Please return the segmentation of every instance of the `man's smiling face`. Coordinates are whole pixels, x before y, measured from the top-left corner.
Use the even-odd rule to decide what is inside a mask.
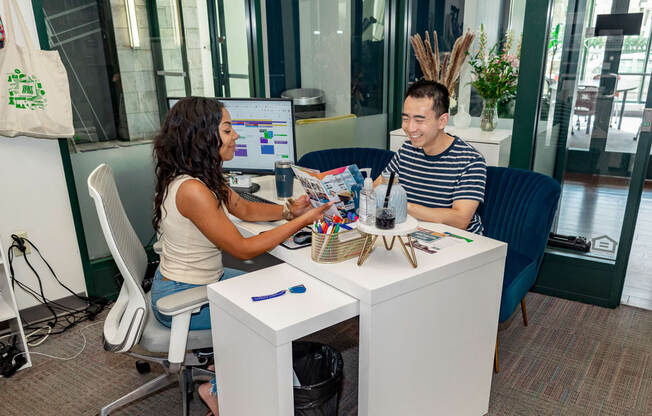
[[[404,102],[402,116],[402,127],[413,146],[423,148],[426,150],[433,147],[436,140],[447,123],[448,118],[447,114],[437,115],[433,109],[433,99],[428,97],[418,98],[408,96]]]

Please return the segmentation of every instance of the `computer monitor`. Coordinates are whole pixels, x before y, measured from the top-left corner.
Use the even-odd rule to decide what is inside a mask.
[[[296,163],[296,145],[294,123],[294,111],[291,99],[248,98],[217,98],[217,99],[224,104],[232,119],[233,127],[240,137],[236,142],[236,150],[233,160],[223,162],[223,167],[226,171],[248,173],[273,173],[275,160],[288,160]],[[168,98],[168,109],[172,107],[181,98]]]

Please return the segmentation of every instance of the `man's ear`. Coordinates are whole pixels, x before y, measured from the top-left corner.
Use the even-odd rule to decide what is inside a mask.
[[[449,121],[450,118],[449,113],[443,113],[439,118],[439,128],[440,130],[444,129],[447,125]]]

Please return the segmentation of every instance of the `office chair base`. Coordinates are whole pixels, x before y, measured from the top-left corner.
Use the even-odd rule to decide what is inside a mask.
[[[100,416],[106,416],[116,409],[150,394],[170,385],[176,383],[178,379],[176,374],[163,374],[150,381],[106,406],[101,409]]]

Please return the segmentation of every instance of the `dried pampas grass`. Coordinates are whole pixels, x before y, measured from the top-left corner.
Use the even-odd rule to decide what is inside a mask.
[[[428,32],[425,31],[425,43],[419,34],[411,35],[410,40],[416,57],[426,80],[432,80],[442,83],[452,94],[459,80],[460,72],[467,56],[467,53],[473,42],[475,35],[469,31],[455,41],[451,54],[445,54],[443,63],[440,66],[440,55],[438,47],[437,31],[433,32],[433,45],[431,45]]]

